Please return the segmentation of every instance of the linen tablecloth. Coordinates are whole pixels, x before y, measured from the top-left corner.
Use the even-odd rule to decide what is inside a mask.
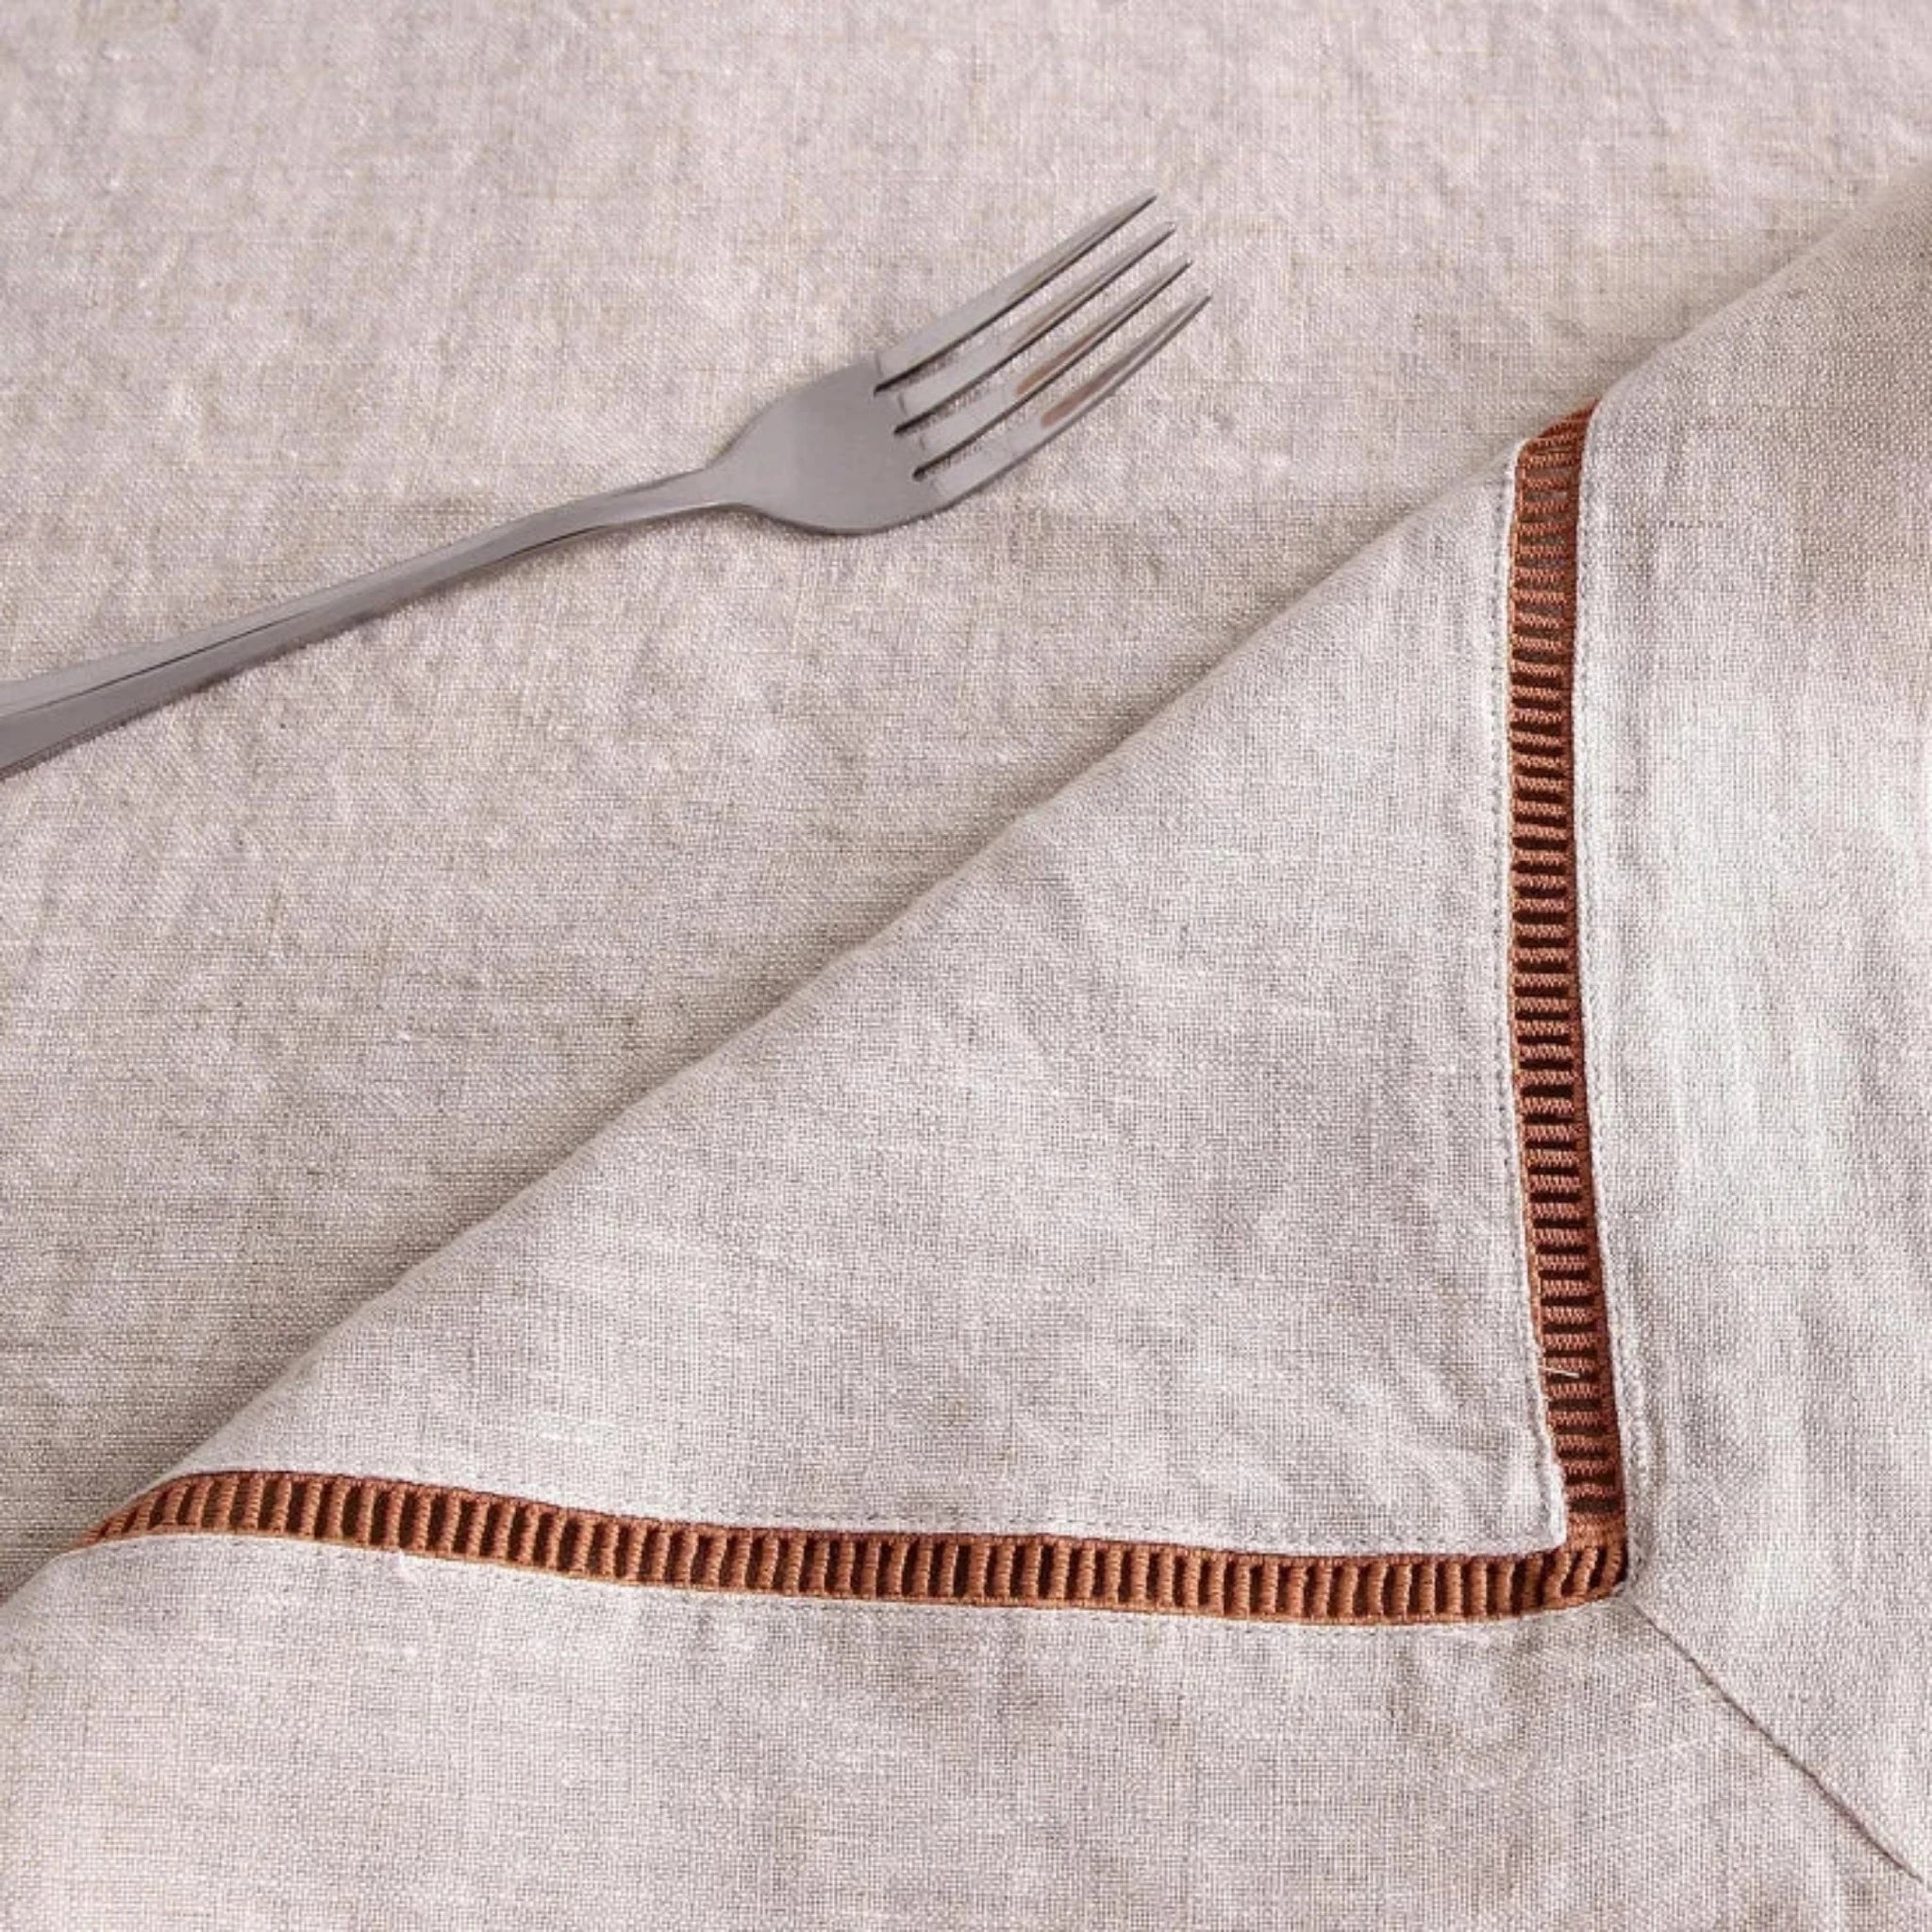
[[[3,786],[5,1557],[19,1591],[0,1612],[0,1919],[40,1924],[1921,1924],[1928,1914],[1926,1126],[1928,237],[1924,39],[1897,10],[1343,8],[1167,16],[1150,8],[453,8],[436,21],[297,8],[72,10],[33,3],[0,25],[8,673],[207,620],[550,500],[702,457],[758,398],[942,306],[1144,175],[1169,184],[1217,308],[1088,431],[961,512],[858,544],[719,520],[559,555],[258,672]]]

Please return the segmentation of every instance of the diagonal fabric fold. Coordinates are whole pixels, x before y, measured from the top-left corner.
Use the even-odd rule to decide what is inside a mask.
[[[1508,707],[1560,750],[1545,685],[1509,683],[1510,490],[1501,468],[1400,528],[1107,760],[772,1016],[639,1104],[559,1170],[359,1313],[199,1452],[190,1469],[293,1470],[428,1483],[643,1518],[834,1529],[1123,1539],[1274,1554],[1526,1553],[1563,1541],[1563,1483],[1545,1422],[1525,1269],[1510,1024],[1510,847],[1567,854],[1567,831],[1530,792],[1513,830]],[[1533,1129],[1572,1111],[1562,1065],[1520,1101]],[[1517,516],[1524,545],[1552,513],[1531,490]]]
[[[593,1509],[448,1481],[349,1476],[248,1464],[167,1482],[101,1525],[96,1541],[185,1533],[287,1536],[633,1583],[938,1604],[1118,1608],[1321,1622],[1428,1621],[1511,1615],[1591,1600],[1618,1586],[1624,1570],[1622,1475],[1591,1172],[1577,945],[1571,712],[1580,485],[1588,410],[1533,440],[1516,458],[1507,553],[1507,1056],[1538,1371],[1568,1521],[1541,1550],[1334,1549],[1317,1524],[1308,1548],[1209,1547],[1094,1524],[1000,1532],[860,1510],[843,1524],[691,1520]],[[841,1283],[923,1269],[895,1226],[900,1202],[869,1165],[839,1217]],[[812,1116],[832,1068],[858,1058],[855,1031],[835,990],[821,1002],[832,1022],[786,1082],[742,1091],[752,1139],[767,1129],[763,1108]],[[1138,930],[1103,945],[1091,926],[1057,963],[1057,985],[1112,991],[1134,976]],[[1166,1052],[1167,994],[1136,1008],[1132,1034],[1111,1039],[1080,1012],[1079,1047],[1110,1055],[1114,1083],[1132,1076],[1136,1054]],[[1146,762],[1176,842],[1223,833],[1158,756]],[[952,1137],[961,1167],[982,1172],[1017,1150],[986,1150],[944,1116],[945,1085],[926,1078],[913,1091],[934,1107],[924,1138]],[[849,1304],[815,1309],[825,1318],[818,1341],[824,1371],[842,1374],[864,1340]],[[1243,1184],[1247,1148],[1235,1145],[1213,1165],[1172,1169],[1172,1194]],[[648,1199],[666,1160],[626,1143],[613,1160],[638,1178],[628,1192],[660,1241]],[[995,902],[960,924],[983,958],[1012,933],[1011,907]],[[1266,767],[1239,792],[1241,818],[1269,823],[1281,778]],[[525,1201],[520,1234],[526,1249],[557,1246],[558,1208]],[[743,1275],[740,1247],[720,1241],[718,1273],[691,1286],[730,1299]],[[744,1342],[733,1337],[709,1385],[727,1412]],[[502,1311],[486,1307],[457,1357],[489,1354]],[[905,1362],[889,1355],[877,1362],[882,1404],[905,1402]],[[1240,1090],[1225,1068],[1205,1060],[1205,1112]],[[1058,1419],[1062,1435],[1106,1426],[1108,1418],[1094,1402]],[[733,1206],[756,1242],[764,1171]],[[649,1145],[648,1103],[607,1138]],[[644,1484],[653,1480],[646,1435],[624,1444]],[[1025,1141],[1017,1149],[1029,1180],[1047,1165],[1047,1149]],[[1225,995],[1273,1008],[1267,978]],[[1135,1279],[1117,1271],[1095,1303],[1136,1292]],[[1294,773],[1294,785],[1327,783],[1332,770],[1320,762]],[[1000,1238],[1015,1244],[1032,1233],[1025,1206]],[[313,1409],[314,1386],[279,1397],[279,1407]],[[1125,835],[1133,815],[1116,809],[1104,821],[1109,838]],[[895,1067],[876,1097],[891,1105],[907,1073]],[[1346,1507],[1346,1483],[1329,1478],[1325,1502]],[[1265,1359],[1269,1315],[1248,1318]],[[944,1023],[943,1005],[922,1000],[921,1021]],[[917,942],[899,971],[921,982]],[[811,1384],[815,1363],[801,1359],[790,1372]],[[1073,847],[1063,878],[1089,867]],[[971,873],[949,890],[971,900]],[[591,1467],[580,1480],[623,1480]]]

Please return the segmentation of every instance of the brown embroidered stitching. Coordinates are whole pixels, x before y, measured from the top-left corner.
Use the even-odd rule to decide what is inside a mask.
[[[88,1544],[192,1532],[273,1537],[492,1564],[604,1581],[728,1592],[914,1604],[1115,1609],[1339,1625],[1491,1620],[1593,1601],[1619,1586],[1627,1566],[1623,1474],[1590,1156],[1577,935],[1572,705],[1580,476],[1589,409],[1557,422],[1525,445],[1517,458],[1509,558],[1510,1028],[1531,1296],[1546,1407],[1564,1483],[1568,1532],[1561,1546],[1527,1554],[1304,1556],[1067,1536],[740,1526],[626,1516],[435,1484],[297,1472],[249,1471],[187,1475],[157,1486],[92,1531]]]
[[[1583,452],[1591,410],[1585,408],[1540,433],[1519,454],[1510,547],[1508,637],[1511,798],[1510,1022],[1531,1292],[1548,1418],[1563,1474],[1570,1542],[1592,1523],[1623,1543],[1624,1512],[1622,1465],[1591,1166],[1586,1088],[1574,836],[1574,670],[1577,599],[1577,532]]]
[[[89,1543],[192,1532],[274,1537],[542,1571],[556,1575],[717,1591],[925,1604],[1121,1609],[1305,1623],[1379,1624],[1497,1618],[1591,1600],[1615,1586],[1621,1573],[1621,1543],[1593,1536],[1551,1550],[1513,1556],[1285,1556],[1205,1547],[1049,1536],[758,1527],[639,1518],[443,1486],[377,1478],[253,1471],[180,1477],[153,1490],[92,1531]]]

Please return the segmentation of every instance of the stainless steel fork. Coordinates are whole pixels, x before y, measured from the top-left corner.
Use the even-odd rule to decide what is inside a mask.
[[[1208,303],[1202,294],[1151,325],[1102,363],[1092,354],[1158,299],[1188,268],[1185,260],[1150,272],[1090,316],[1085,311],[1171,238],[1171,225],[1142,236],[998,330],[992,329],[1131,224],[1156,197],[1137,194],[968,302],[886,347],[786,394],[758,412],[713,461],[697,470],[587,497],[508,523],[331,588],[309,593],[210,628],[0,686],[0,775],[285,652],[370,620],[419,596],[563,541],[700,510],[741,508],[808,530],[843,534],[879,531],[944,509],[1020,463],[1081,419],[1155,357]],[[1042,343],[1041,357],[1014,371],[1008,366]]]

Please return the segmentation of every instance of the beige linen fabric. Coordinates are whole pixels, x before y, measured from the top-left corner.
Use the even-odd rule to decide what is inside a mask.
[[[1165,1932],[1170,1928],[1592,1927],[1617,1932],[1884,1932],[1928,1924],[1924,1893],[1623,1602],[1490,1629],[1301,1631],[1083,1612],[974,1611],[710,1600],[274,1543],[249,1546],[244,1578],[228,1550],[187,1541],[108,1548],[48,1567],[9,1605],[0,1683],[0,1840],[19,1926],[686,1927],[728,1932],[778,1925]]]
[[[847,547],[718,525],[580,554],[329,645],[1,787],[6,867],[8,1509],[20,1564],[165,1464],[313,1463],[705,1516],[1161,1533],[1330,1548],[1530,1547],[1562,1526],[1533,1388],[1503,1091],[1499,746],[1507,495],[1489,451],[1763,268],[1916,142],[1917,44],[1875,17],[1839,94],[1810,91],[1845,18],[1308,10],[1251,26],[1040,8],[916,26],[890,15],[454,11],[447,33],[291,8],[81,17],[37,5],[6,24],[8,386],[25,533],[0,555],[12,669],[56,661],[106,615],[142,631],[204,614],[194,571],[241,601],[705,444],[748,394],[927,307],[1011,254],[1015,182],[1097,191],[1136,159],[1195,171],[1224,320],[1045,470],[945,524]],[[1932,879],[1930,179],[1923,175],[1614,386],[1591,426],[1578,627],[1578,772],[1593,1124],[1635,1524],[1633,1581],[1608,1603],[1491,1626],[1344,1630],[1096,1614],[710,1598],[263,1541],[166,1537],[58,1557],[0,1607],[0,1922],[9,1925],[1918,1926],[1932,1924],[1928,1681],[1926,886]],[[977,186],[958,256],[889,248],[905,205],[938,211]],[[1291,607],[1098,765],[1055,790],[1294,590]],[[1090,62],[1136,131],[1070,154]],[[1445,252],[1347,277],[1351,239],[1427,232]],[[1279,138],[1283,102],[1324,103],[1350,166]],[[1469,93],[1458,142],[1416,116]]]
[[[1931,47],[1913,8],[1330,3],[1224,10],[1008,0],[958,8],[724,4],[138,7],[16,0],[0,13],[0,443],[7,449],[0,669],[22,673],[237,609],[543,502],[702,456],[757,397],[943,305],[1143,176],[1170,187],[1218,306],[1094,430],[953,518],[864,544],[820,544],[736,525],[693,525],[553,559],[311,652],[0,787],[1,1569],[16,1578],[217,1426],[322,1332],[903,907],[1380,530],[1773,268],[1924,146]]]
[[[0,1616],[8,1772],[0,1846],[19,1924],[293,1923],[359,1912],[369,1924],[1024,1925],[1908,1926],[1932,1924],[1924,1863],[1926,1624],[1910,1587],[1928,1557],[1923,1457],[1924,1149],[1910,1074],[1922,1051],[1930,579],[1913,479],[1932,459],[1932,420],[1893,401],[1924,391],[1932,177],[1924,177],[1612,389],[1592,427],[1582,528],[1576,718],[1593,1120],[1637,1529],[1632,1584],[1607,1603],[1482,1627],[1335,1630],[1068,1611],[908,1608],[708,1597],[260,1541],[172,1537],[75,1553],[43,1569]],[[767,1373],[738,1322],[760,1255],[857,1217],[872,1261],[907,1191],[873,1149],[814,1202],[726,1156],[725,1123],[757,1156],[802,1084],[858,1076],[882,1118],[908,1093],[926,1104],[918,1144],[958,1150],[947,1191],[978,1196],[997,1232],[1003,1148],[977,1136],[986,1066],[1051,1002],[1096,1002],[1093,1032],[1039,1028],[1040,1084],[1004,1086],[1000,1118],[1030,1133],[1041,1093],[1080,1091],[1052,1056],[1091,1038],[1113,1056],[1096,1102],[1189,1024],[1188,979],[1160,949],[1163,918],[1224,886],[1245,903],[1216,954],[1241,1011],[1267,995],[1236,942],[1341,891],[1317,841],[1267,839],[1324,774],[1288,752],[1345,718],[1362,759],[1407,732],[1449,746],[1470,654],[1500,665],[1507,545],[1493,475],[1478,475],[1344,568],[1172,709],[768,1021],[637,1107],[573,1162],[328,1340],[205,1453],[209,1462],[355,1452],[441,1480],[582,1478],[629,1507],[696,1468],[680,1457]],[[816,1327],[789,1339],[799,1384],[871,1363],[917,1380],[844,1252]],[[933,1480],[894,1499],[909,1521],[1013,1500],[940,1411],[919,1418]],[[1388,637],[1443,649],[1445,675],[1390,689],[1379,713],[1304,673],[1317,641],[1350,636],[1366,680]],[[728,1344],[670,1355],[689,1391],[660,1389],[662,1317],[633,1326],[671,1258]],[[1230,1141],[1193,1173],[1194,1201],[1230,1177],[1235,1251],[1260,1242],[1267,1190]],[[1165,995],[1115,1036],[1102,1008],[1135,957],[1161,967]],[[1108,1424],[1083,1403],[1044,1431],[1019,1431],[1007,1475]],[[725,1504],[797,1476],[781,1456],[707,1468]],[[1506,1386],[1475,1299],[1453,1322],[1486,1356],[1464,1398],[1479,1407]],[[1387,1350],[1418,1369],[1444,1361],[1442,1338],[1386,1314]],[[1356,804],[1370,860],[1408,803],[1394,791]],[[1029,1271],[1009,1264],[951,1286],[1010,1310]],[[1168,892],[1135,900],[1115,867],[1173,853]],[[1130,1134],[1090,1154],[1101,1183],[1152,1157]],[[1274,955],[1281,984],[1324,957],[1318,927]],[[1237,1057],[1189,1071],[1240,1105]],[[1210,1334],[1224,1285],[1204,1278],[1188,1332]],[[1395,1190],[1350,1204],[1365,1230],[1394,1216]],[[1113,880],[1124,947],[1084,881]],[[972,950],[985,975],[930,974]],[[1242,895],[1264,853],[1279,881]],[[868,1059],[846,1006],[882,1037]],[[1284,1387],[1284,1432],[1311,1412]]]
[[[1932,1874],[1932,182],[1924,176],[1613,392],[1595,424],[1584,524],[1578,715],[1595,1125],[1613,1307],[1638,1457],[1635,1599],[1921,1875]]]

